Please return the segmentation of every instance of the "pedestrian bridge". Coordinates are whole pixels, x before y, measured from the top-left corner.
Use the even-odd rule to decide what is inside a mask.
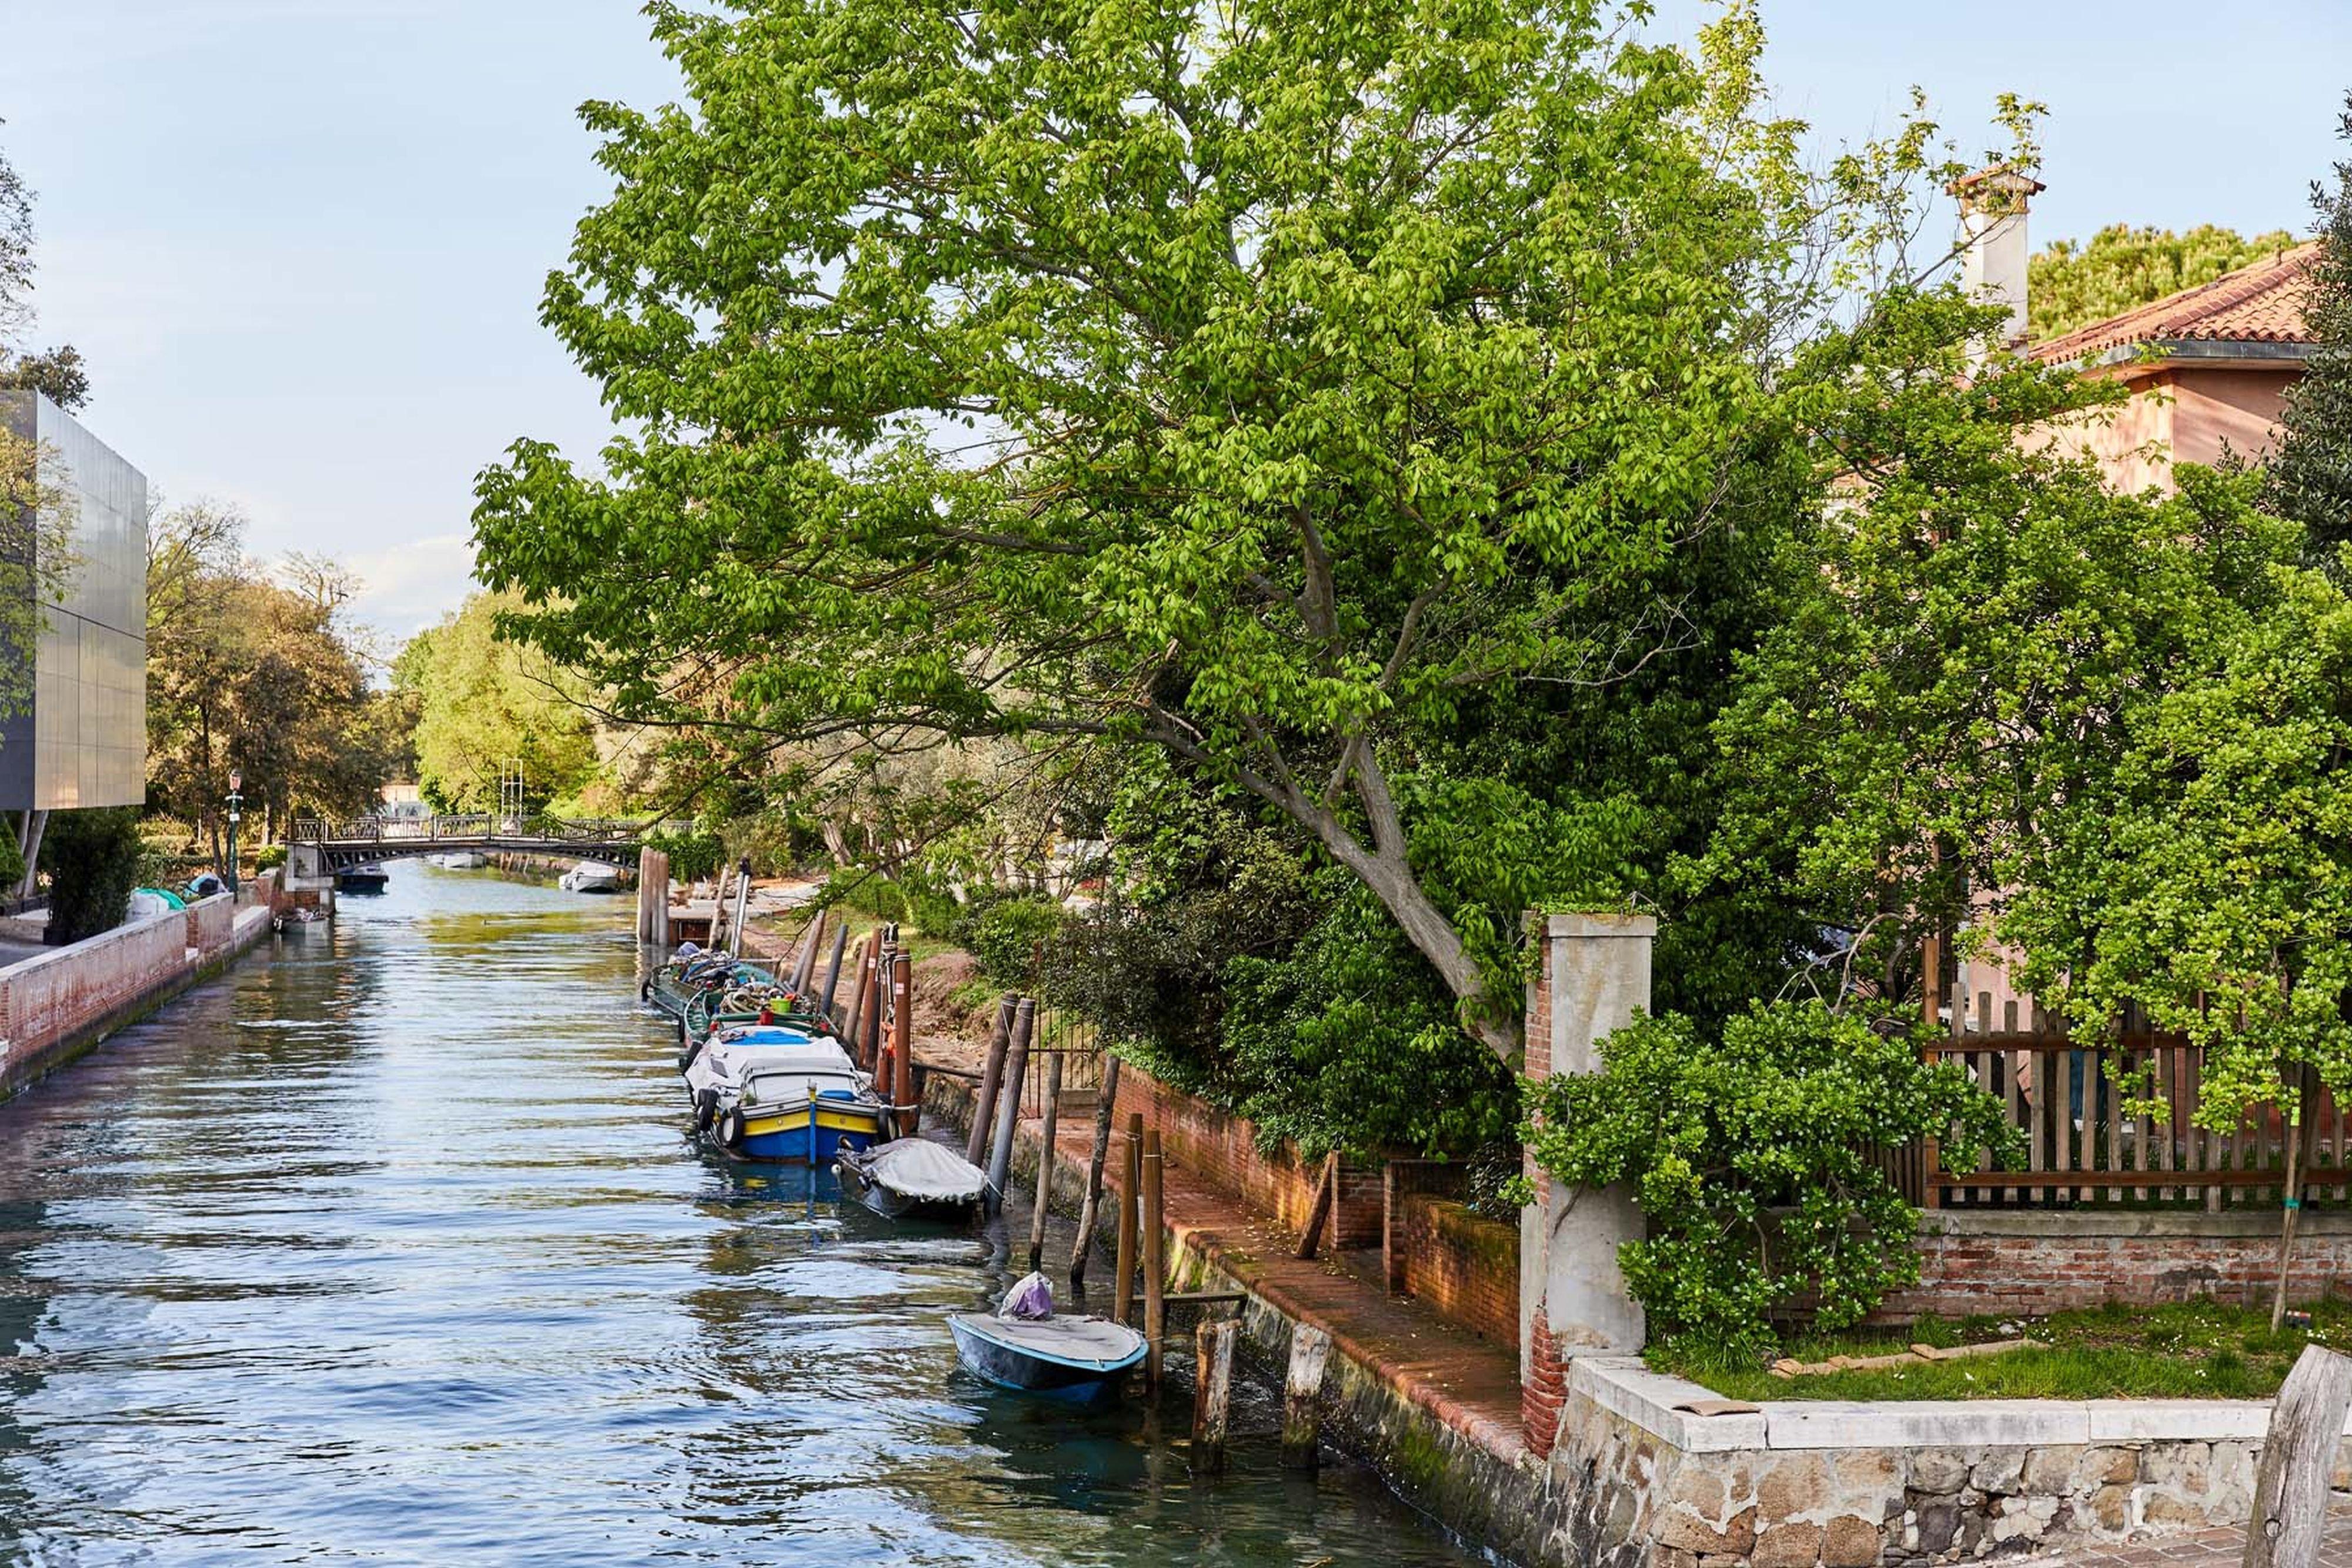
[[[467,851],[486,853],[530,853],[593,861],[635,870],[646,830],[645,822],[614,821],[562,821],[546,818],[470,814],[407,818],[369,817],[344,822],[303,818],[293,822],[288,840],[289,872],[294,879],[316,880],[357,864]]]

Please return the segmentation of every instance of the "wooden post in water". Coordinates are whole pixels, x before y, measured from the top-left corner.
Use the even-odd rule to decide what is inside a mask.
[[[817,1011],[820,1018],[829,1028],[838,983],[843,967],[849,925],[845,918],[836,924],[824,986]]]
[[[1191,1459],[1194,1471],[1210,1474],[1223,1469],[1232,1387],[1233,1364],[1239,1323],[1229,1317],[1200,1322],[1196,1332],[1196,1385]]]
[[[1164,1373],[1164,1344],[1165,1241],[1163,1225],[1163,1161],[1160,1133],[1155,1127],[1145,1132],[1142,1158],[1142,1237],[1145,1334],[1147,1341],[1147,1385],[1155,1391],[1160,1386]]]
[[[1133,1307],[1141,1195],[1141,1153],[1143,1138],[1143,1118],[1140,1113],[1132,1113],[1122,1151],[1123,1181],[1119,1185],[1114,1283],[1114,1321],[1129,1323]]]
[[[840,1033],[840,1038],[855,1061],[857,1054],[859,1034],[872,975],[874,938],[870,936],[861,940],[852,972],[852,988],[846,1027]]]
[[[2307,1346],[2282,1386],[2260,1454],[2254,1487],[2254,1503],[2241,1568],[2316,1568],[2329,1510],[2331,1477],[2348,1408],[2352,1408],[2352,1359],[2315,1344]]]
[[[1294,1468],[1314,1468],[1318,1459],[1318,1427],[1317,1402],[1330,1344],[1328,1333],[1303,1322],[1293,1329],[1285,1388],[1284,1415],[1281,1439],[1285,1463]]]
[[[858,1042],[856,1054],[868,1073],[878,1078],[882,1071],[883,1013],[887,1003],[887,979],[894,956],[894,950],[886,937],[873,967],[866,1016],[861,1022],[862,1040]],[[887,1094],[887,1083],[879,1086]]]
[[[648,938],[655,946],[666,948],[670,946],[670,909],[671,878],[669,856],[667,852],[654,852],[654,892]]]
[[[1107,1052],[1100,1077],[1095,1134],[1078,1228],[1070,1262],[1070,1279],[1075,1291],[1083,1296],[1085,1278],[1094,1230],[1097,1221],[1106,1166],[1115,1113],[1116,1092],[1120,1065],[1119,1058]]]
[[[919,1108],[915,1100],[915,1080],[911,1031],[911,954],[902,951],[894,956],[892,974],[892,1052],[896,1069],[892,1102],[900,1108],[894,1120],[898,1136],[913,1136],[919,1129]]]
[[[829,925],[827,910],[820,909],[815,913],[803,935],[800,948],[789,983],[791,990],[796,995],[805,995],[814,971],[816,949]]]
[[[1018,998],[1009,992],[1001,999],[992,1031],[965,1151],[967,1163],[979,1167],[989,1152],[996,1100],[1000,1088]]]
[[[1041,1153],[1031,1225],[1028,1267],[1033,1273],[1041,1269],[1048,1210],[1050,1207],[1058,1117],[1058,1103],[1064,1068],[1063,1052],[1054,1049],[1048,1055],[1043,1118]]]
[[[993,1136],[987,1170],[990,1205],[1001,1210],[1007,1184],[1021,1106],[1021,1085],[1029,1053],[1034,1017],[1034,1001],[1024,996],[1018,1000],[1012,1028],[1006,1069],[1000,1085]]]
[[[725,938],[725,920],[728,880],[731,869],[723,858],[716,874],[713,910],[709,936],[710,949],[723,951],[729,950]]]

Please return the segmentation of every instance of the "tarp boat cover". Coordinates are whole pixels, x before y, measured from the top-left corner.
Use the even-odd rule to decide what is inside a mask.
[[[919,1137],[906,1137],[872,1148],[857,1157],[857,1170],[865,1179],[894,1194],[922,1203],[953,1205],[977,1203],[986,1189],[986,1174],[941,1145]]]
[[[1009,1319],[994,1315],[959,1314],[959,1321],[978,1336],[1067,1367],[1108,1372],[1129,1366],[1144,1348],[1143,1336],[1129,1327],[1102,1317],[1058,1315],[1042,1320]]]
[[[748,1091],[754,1104],[803,1103],[834,1090],[863,1099],[866,1082],[837,1041],[778,1026],[724,1030],[697,1052],[685,1075],[690,1091],[715,1091],[722,1105],[732,1105]]]

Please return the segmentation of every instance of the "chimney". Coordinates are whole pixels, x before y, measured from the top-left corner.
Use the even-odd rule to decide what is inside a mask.
[[[2042,183],[2004,165],[1992,165],[1954,182],[1948,190],[1958,198],[1965,243],[1964,286],[1970,296],[1987,303],[2007,307],[2008,325],[2000,337],[2000,347],[2014,349],[2024,344],[2028,332],[2027,286],[2028,244],[2026,220],[2032,196],[2046,189]]]

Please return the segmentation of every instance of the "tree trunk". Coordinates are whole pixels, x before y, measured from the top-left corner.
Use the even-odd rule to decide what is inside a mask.
[[[2310,1074],[2306,1069],[2299,1087],[2294,1115],[2287,1126],[2286,1170],[2276,1281],[2270,1326],[2273,1334],[2281,1330],[2287,1307],[2293,1250],[2301,1210],[2305,1136],[2305,1113],[2310,1094]]]

